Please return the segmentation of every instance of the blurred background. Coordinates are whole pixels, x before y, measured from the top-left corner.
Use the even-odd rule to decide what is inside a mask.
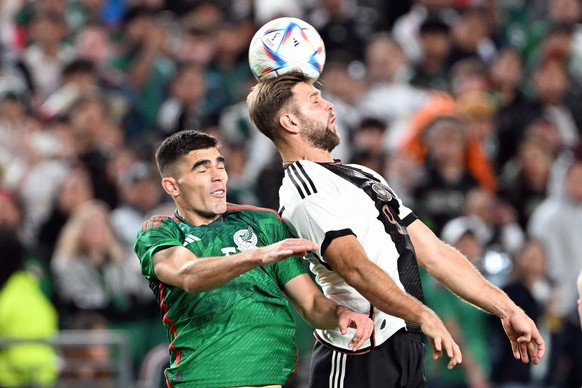
[[[533,367],[514,360],[499,321],[462,302],[426,273],[423,285],[427,303],[441,316],[463,349],[464,363],[450,372],[443,363],[426,360],[429,387],[581,387],[582,383],[582,337],[576,313],[576,279],[582,265],[582,0],[569,0],[33,0],[0,0],[0,387],[164,387],[162,373],[169,355],[158,308],[132,249],[138,228],[150,215],[172,213],[171,199],[162,193],[152,154],[164,136],[185,129],[197,129],[220,137],[229,175],[228,201],[278,208],[278,189],[282,176],[281,159],[268,139],[261,135],[248,118],[245,97],[255,81],[248,67],[247,51],[252,35],[265,22],[279,16],[296,16],[315,26],[326,43],[327,61],[320,79],[323,96],[334,103],[342,143],[334,152],[335,158],[368,166],[382,173],[406,204],[444,240],[461,250],[488,279],[501,287],[539,324],[548,345],[542,364]],[[285,387],[305,387],[313,338],[310,329],[298,318],[299,373]]]

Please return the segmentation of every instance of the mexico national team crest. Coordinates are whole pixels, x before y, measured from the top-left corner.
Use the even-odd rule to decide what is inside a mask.
[[[233,239],[239,251],[243,252],[252,249],[256,248],[257,244],[257,236],[251,227],[246,228],[248,229],[241,229],[234,233]]]
[[[388,189],[381,184],[379,183],[372,183],[372,188],[374,191],[379,197],[381,199],[386,202],[388,202],[392,200],[392,195]]]

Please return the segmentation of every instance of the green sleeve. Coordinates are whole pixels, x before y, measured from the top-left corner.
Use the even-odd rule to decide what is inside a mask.
[[[167,216],[153,216],[143,224],[137,236],[136,242],[134,246],[134,250],[140,261],[142,274],[147,278],[156,278],[153,267],[152,257],[154,253],[162,249],[174,246],[182,246],[184,239],[183,234],[171,217]]]

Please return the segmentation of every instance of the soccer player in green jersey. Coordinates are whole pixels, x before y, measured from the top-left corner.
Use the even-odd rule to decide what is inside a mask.
[[[225,159],[220,155],[216,138],[196,131],[181,131],[164,140],[156,152],[156,159],[162,178],[162,186],[172,198],[177,208],[173,216],[155,216],[146,221],[139,232],[135,247],[143,273],[157,297],[163,314],[163,321],[169,341],[170,367],[165,370],[167,387],[229,387],[258,386],[281,387],[297,370],[297,352],[295,342],[295,323],[289,307],[289,299],[310,325],[322,329],[337,329],[351,337],[350,347],[356,351],[370,336],[374,326],[368,315],[354,312],[325,298],[306,272],[300,258],[318,246],[309,240],[294,238],[275,211],[255,207],[227,204]]]

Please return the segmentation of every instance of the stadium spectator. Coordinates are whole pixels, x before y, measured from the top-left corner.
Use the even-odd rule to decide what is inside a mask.
[[[51,12],[40,12],[35,14],[29,26],[30,37],[33,43],[25,48],[21,55],[21,61],[26,72],[30,78],[32,94],[32,105],[37,108],[48,96],[59,88],[60,84],[60,80],[61,70],[64,65],[74,58],[75,52],[72,46],[63,41],[67,33],[67,26],[63,15]]]
[[[531,129],[538,128],[542,131],[549,131],[549,136],[543,136],[545,142],[541,143],[531,137],[523,139],[516,153],[506,164],[499,177],[499,195],[513,207],[517,213],[517,219],[521,227],[525,229],[532,213],[543,200],[547,197],[551,167],[555,157],[549,149],[557,134],[552,125],[544,121],[532,123],[527,131],[529,134]]]
[[[56,295],[56,302],[64,329],[68,328],[74,315],[79,312],[90,312],[102,314],[107,320],[108,328],[124,330],[131,339],[134,367],[150,348],[163,341],[163,332],[159,329],[157,307],[150,289],[140,273],[139,262],[119,240],[110,225],[110,212],[104,204],[98,201],[89,201],[78,207],[67,222],[60,233],[51,263]]]
[[[124,244],[127,250],[132,250],[136,239],[136,230],[139,230],[144,220],[154,215],[153,212],[161,202],[161,191],[159,185],[159,175],[148,162],[141,161],[137,161],[121,174],[118,183],[118,187],[121,198],[120,205],[111,211],[111,225],[116,235],[122,244]]]
[[[548,263],[548,274],[554,285],[557,296],[555,303],[551,304],[549,312],[552,319],[551,332],[552,344],[549,363],[549,372],[547,384],[565,384],[565,386],[573,386],[581,384],[579,369],[567,365],[577,365],[575,359],[580,356],[572,345],[576,343],[576,339],[570,337],[573,332],[571,324],[577,297],[576,280],[579,270],[582,266],[582,252],[577,232],[582,226],[582,160],[578,154],[566,169],[564,178],[562,182],[563,190],[562,195],[551,195],[536,208],[529,221],[528,230],[530,236],[540,241],[546,251]]]
[[[175,65],[164,51],[166,33],[156,18],[156,9],[143,5],[131,5],[125,11],[121,25],[121,36],[120,49],[112,59],[110,66],[118,72],[125,75],[123,82],[123,89],[127,91],[130,105],[130,109],[124,123],[124,133],[127,138],[133,138],[147,135],[155,130],[157,112],[165,97],[165,87],[168,80],[174,71]]]
[[[80,206],[89,201],[94,199],[93,187],[88,174],[81,166],[70,170],[66,175],[63,181],[59,186],[54,198],[50,213],[46,219],[40,224],[36,248],[41,255],[45,260],[47,264],[50,263],[57,241],[62,229],[70,217]]]
[[[436,17],[429,17],[422,22],[419,29],[419,42],[422,52],[421,57],[412,65],[410,80],[410,84],[423,89],[450,91],[448,75],[445,66],[445,61],[450,50],[451,42],[450,25]]]
[[[455,340],[463,350],[463,362],[460,367],[452,370],[447,369],[446,364],[439,360],[435,362],[430,362],[427,356],[427,376],[430,382],[430,387],[486,387],[490,384],[489,379],[491,368],[488,339],[488,317],[485,312],[477,309],[461,300],[435,279],[424,273],[423,280],[423,286],[427,305],[435,310]],[[446,225],[441,234],[441,238],[464,254],[471,263],[480,269],[485,251],[485,245],[480,237],[480,226],[471,218],[466,217]]]
[[[170,81],[169,92],[167,97],[161,105],[157,115],[157,129],[161,132],[159,137],[163,137],[179,131],[187,129],[192,130],[198,130],[202,129],[205,110],[204,102],[206,93],[206,81],[203,68],[199,65],[191,63],[187,63],[179,66]]]
[[[58,371],[58,363],[57,354],[50,344],[44,343],[54,338],[58,329],[58,317],[57,312],[49,300],[42,292],[36,279],[24,269],[24,262],[26,254],[26,249],[13,229],[0,228],[0,246],[2,250],[2,260],[0,260],[0,346],[0,386],[7,387],[38,386],[50,386],[57,381]]]
[[[545,250],[538,240],[527,240],[522,248],[514,257],[514,266],[508,282],[502,288],[543,330],[548,330],[544,321],[548,312],[548,308],[555,298],[552,291],[552,285],[547,276],[547,259]],[[490,339],[491,358],[493,365],[492,380],[501,387],[524,386],[534,386],[542,383],[540,374],[535,372],[530,365],[521,363],[514,360],[510,349],[505,342],[504,338],[505,334],[491,323],[490,328],[491,332]]]

